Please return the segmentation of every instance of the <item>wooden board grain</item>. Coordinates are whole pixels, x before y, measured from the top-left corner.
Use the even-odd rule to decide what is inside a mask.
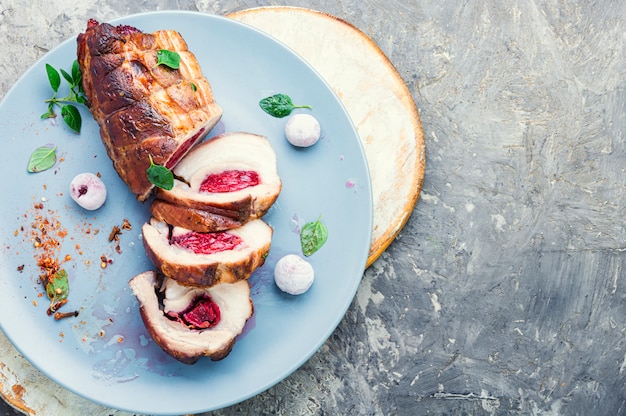
[[[371,265],[391,243],[410,217],[421,190],[425,166],[425,144],[419,114],[409,89],[393,65],[378,46],[358,28],[334,16],[305,8],[276,6],[247,9],[230,14],[228,17],[247,24],[273,36],[303,57],[326,81],[340,98],[351,118],[362,141],[370,171],[374,204],[374,212],[372,238],[367,266]]]

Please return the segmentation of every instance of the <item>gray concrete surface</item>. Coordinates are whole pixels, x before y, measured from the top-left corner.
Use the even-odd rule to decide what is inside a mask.
[[[0,96],[47,50],[82,30],[88,16],[105,20],[140,11],[160,9],[182,9],[221,14],[261,5],[289,5],[310,7],[336,15],[359,27],[381,47],[409,86],[420,110],[427,146],[427,166],[422,194],[406,227],[381,258],[366,271],[359,292],[342,323],[328,341],[302,368],[272,389],[214,415],[256,414],[315,415],[345,414],[366,415],[463,414],[626,415],[625,373],[626,365],[625,240],[626,166],[626,2],[612,1],[565,2],[552,0],[514,2],[458,0],[446,2],[365,0],[273,1],[160,1],[156,2],[0,0]]]

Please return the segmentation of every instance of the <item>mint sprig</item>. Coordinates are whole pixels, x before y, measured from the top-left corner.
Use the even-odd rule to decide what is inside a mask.
[[[82,119],[78,108],[72,103],[85,104],[86,100],[82,83],[82,76],[79,65],[77,60],[74,60],[70,73],[62,69],[58,70],[49,64],[45,63],[46,72],[50,85],[54,93],[50,99],[44,100],[48,105],[48,111],[41,115],[41,119],[54,118],[57,116],[55,110],[56,106],[61,108],[61,115],[64,121],[75,133],[79,133],[82,125]],[[69,86],[69,92],[65,97],[61,98],[57,97],[61,84],[61,76],[65,79]]]

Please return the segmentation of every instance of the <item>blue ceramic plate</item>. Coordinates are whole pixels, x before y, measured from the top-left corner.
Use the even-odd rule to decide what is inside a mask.
[[[166,355],[149,337],[140,318],[137,303],[127,284],[134,275],[154,267],[145,256],[141,240],[140,227],[149,217],[148,204],[138,203],[115,173],[100,140],[97,125],[84,107],[80,109],[84,123],[80,135],[73,134],[62,122],[39,119],[51,94],[44,63],[69,71],[76,56],[76,39],[67,40],[31,67],[0,103],[0,129],[3,141],[0,210],[2,214],[0,264],[0,321],[4,332],[24,356],[49,377],[71,391],[106,406],[139,413],[160,414],[199,413],[234,404],[270,388],[301,366],[327,339],[343,317],[356,292],[366,264],[372,229],[372,200],[368,169],[360,140],[341,102],[316,72],[288,48],[263,33],[227,18],[188,12],[157,12],[126,17],[113,23],[132,25],[148,33],[160,29],[179,30],[196,56],[225,114],[211,135],[227,131],[247,131],[267,136],[274,146],[283,183],[282,194],[264,219],[275,229],[271,252],[264,266],[250,278],[255,311],[228,357],[218,363],[204,358],[194,365],[184,365]],[[80,316],[57,321],[45,314],[49,303],[42,293],[31,225],[41,222],[41,217],[61,224],[56,236],[61,245],[55,255],[69,274],[71,294],[62,311],[79,310]],[[300,253],[298,227],[321,216],[329,231],[329,241],[309,259],[316,271],[316,281],[308,293],[297,297],[281,293],[273,283],[273,268],[277,260],[287,253]],[[313,105],[312,112],[322,124],[322,138],[313,148],[297,149],[288,144],[282,131],[286,120],[270,117],[259,108],[258,100],[275,93],[287,93],[297,103]],[[71,179],[80,172],[99,172],[109,191],[104,207],[92,212],[81,209],[70,198],[68,189]],[[57,145],[58,162],[52,169],[34,174],[26,172],[27,161],[35,148],[48,144]],[[120,254],[108,237],[114,225],[121,225],[126,218],[133,227],[119,235]],[[102,256],[112,260],[105,269],[100,265]]]

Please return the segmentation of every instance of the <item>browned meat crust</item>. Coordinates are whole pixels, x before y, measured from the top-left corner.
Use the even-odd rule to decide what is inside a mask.
[[[221,118],[222,110],[215,102],[209,82],[204,78],[197,59],[188,49],[185,41],[177,31],[163,30],[148,34],[127,26],[115,26],[90,20],[85,33],[79,34],[77,41],[78,60],[83,76],[83,84],[91,113],[100,126],[101,138],[118,174],[139,200],[146,200],[153,188],[146,175],[146,169],[150,166],[149,156],[158,164],[172,169],[196,143],[203,139]],[[181,57],[180,69],[172,69],[163,65],[157,65],[157,54],[159,50],[176,51]]]
[[[208,232],[221,231],[236,228],[242,226],[244,222],[233,218],[204,210],[181,206],[157,199],[151,203],[151,212],[153,217],[168,224],[199,232]]]

